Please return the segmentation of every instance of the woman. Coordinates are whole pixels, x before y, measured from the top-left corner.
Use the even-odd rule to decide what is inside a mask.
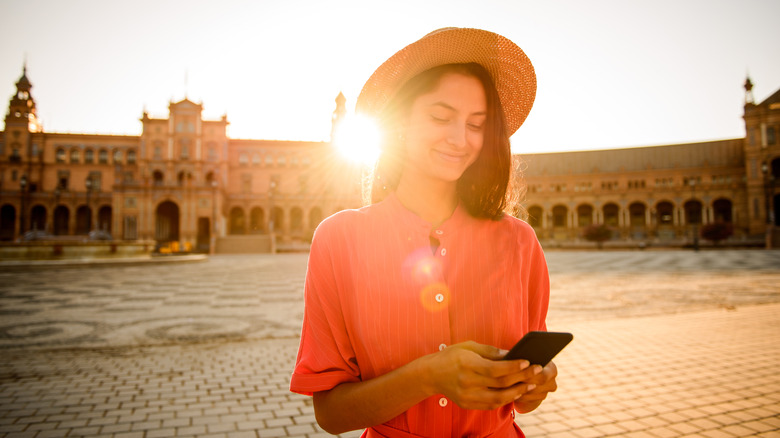
[[[330,217],[318,227],[313,240],[305,286],[305,313],[300,347],[290,390],[313,396],[316,419],[323,429],[333,434],[364,428],[367,437],[458,436],[524,436],[513,420],[516,412],[532,412],[556,386],[557,369],[552,363],[543,368],[524,361],[500,361],[503,354],[529,330],[544,330],[550,285],[543,253],[531,227],[505,213],[511,169],[510,135],[522,124],[532,106],[536,87],[534,70],[524,53],[508,39],[484,30],[451,28],[435,31],[400,51],[378,68],[361,91],[356,110],[378,118],[387,137],[373,177],[372,204],[359,210],[347,210]]]

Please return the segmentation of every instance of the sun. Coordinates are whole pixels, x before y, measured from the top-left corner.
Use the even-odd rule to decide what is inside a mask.
[[[356,163],[368,166],[373,165],[379,157],[381,136],[377,124],[371,119],[367,117],[358,115],[350,115],[343,120],[336,129],[333,141],[338,151],[348,160]]]

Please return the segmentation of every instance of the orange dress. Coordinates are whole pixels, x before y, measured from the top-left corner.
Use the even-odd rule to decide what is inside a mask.
[[[430,224],[406,209],[393,194],[383,201],[357,210],[348,210],[335,214],[321,223],[313,239],[305,284],[305,312],[298,356],[290,387],[291,391],[307,395],[330,389],[342,383],[368,380],[451,345],[470,340],[508,350],[528,331],[545,329],[549,295],[549,277],[543,252],[532,227],[508,215],[496,221],[472,218],[461,205],[440,227],[433,229]],[[440,395],[427,399],[388,422],[368,429],[363,436],[414,437],[523,436],[513,421],[514,411],[511,403],[494,411],[466,410]],[[431,238],[438,240],[439,245],[432,250]]]

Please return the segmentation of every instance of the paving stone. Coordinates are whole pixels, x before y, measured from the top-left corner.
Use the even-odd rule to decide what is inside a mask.
[[[306,254],[215,256],[205,263],[170,266],[125,266],[44,270],[33,273],[0,271],[0,284],[16,284],[12,294],[0,292],[0,304],[18,315],[0,323],[0,329],[26,335],[0,338],[0,354],[4,355],[0,376],[0,436],[138,436],[155,437],[188,436],[256,437],[275,436],[328,437],[316,424],[310,398],[289,393],[288,387],[300,332]],[[553,286],[548,327],[575,332],[575,340],[557,359],[560,387],[533,413],[517,416],[528,436],[553,438],[611,436],[647,438],[690,436],[716,437],[780,435],[780,383],[775,376],[780,351],[780,251],[547,251]],[[360,430],[341,435],[356,438]]]

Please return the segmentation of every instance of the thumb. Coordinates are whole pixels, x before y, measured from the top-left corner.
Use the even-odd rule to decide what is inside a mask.
[[[496,347],[470,341],[465,343],[461,344],[462,347],[477,354],[483,358],[491,360],[498,360],[502,358],[507,352]]]

